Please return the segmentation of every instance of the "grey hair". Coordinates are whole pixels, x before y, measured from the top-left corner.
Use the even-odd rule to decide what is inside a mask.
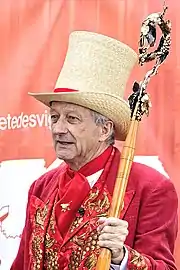
[[[111,121],[109,118],[103,115],[92,110],[91,109],[91,113],[96,124],[97,125],[104,125],[106,122]],[[106,143],[109,145],[113,145],[115,142],[115,128],[113,124],[113,127],[109,136],[106,140]]]

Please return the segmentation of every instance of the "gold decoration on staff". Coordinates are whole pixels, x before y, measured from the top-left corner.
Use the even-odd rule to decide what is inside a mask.
[[[152,76],[156,75],[160,66],[164,61],[167,57],[169,53],[171,43],[171,39],[170,35],[171,31],[171,24],[169,20],[165,20],[164,18],[167,8],[164,3],[163,12],[159,13],[154,13],[150,15],[143,21],[141,29],[139,45],[139,63],[141,66],[145,63],[150,61],[155,60],[155,64],[151,70],[147,72],[142,82],[139,83],[135,82],[133,88],[133,92],[128,99],[131,111],[131,122],[128,134],[122,150],[121,158],[113,194],[111,206],[109,212],[109,217],[115,217],[119,218],[123,205],[126,188],[128,183],[128,179],[134,157],[136,140],[139,123],[141,121],[143,114],[149,115],[149,109],[151,105],[148,93],[146,91],[147,86]],[[96,267],[96,270],[109,270],[111,262],[111,251],[105,248],[102,248],[98,260]],[[152,52],[148,52],[148,48],[155,46],[156,36],[156,26],[159,26],[162,32],[162,36],[160,40],[159,44],[156,50]]]

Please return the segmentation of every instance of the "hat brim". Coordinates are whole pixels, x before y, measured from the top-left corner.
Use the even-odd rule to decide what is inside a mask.
[[[56,92],[58,93],[28,93],[28,94],[44,104],[49,107],[50,107],[51,102],[56,101],[66,102],[71,103],[85,107],[95,111],[107,117],[112,120],[115,126],[115,136],[116,140],[125,141],[129,129],[130,121],[130,110],[129,106],[125,100],[116,96],[107,93],[83,92],[60,92],[62,93]]]

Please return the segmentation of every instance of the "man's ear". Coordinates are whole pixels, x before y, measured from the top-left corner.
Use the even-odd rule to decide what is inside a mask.
[[[100,141],[102,142],[107,140],[112,133],[112,131],[114,127],[114,126],[113,122],[109,120],[110,121],[106,121],[106,123],[104,123],[101,127],[101,135],[99,139],[99,141]]]

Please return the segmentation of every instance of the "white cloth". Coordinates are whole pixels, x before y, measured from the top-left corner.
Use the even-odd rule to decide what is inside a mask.
[[[128,258],[128,249],[127,251],[126,247],[124,247],[125,249],[125,255],[123,261],[122,260],[121,265],[119,265],[111,264],[110,267],[111,270],[127,270]]]

